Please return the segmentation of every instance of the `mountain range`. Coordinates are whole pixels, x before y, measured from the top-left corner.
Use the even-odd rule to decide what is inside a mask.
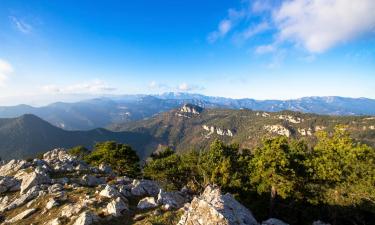
[[[258,144],[263,137],[269,137],[277,135],[282,135],[295,138],[302,138],[312,144],[315,140],[315,133],[320,130],[332,131],[336,125],[344,125],[355,139],[375,147],[375,116],[334,116],[313,114],[290,111],[272,112],[256,111],[245,109],[229,109],[203,108],[197,105],[186,104],[181,107],[159,114],[147,119],[109,124],[108,129],[100,128],[84,131],[70,131],[54,126],[34,115],[28,114],[15,118],[0,119],[0,157],[4,159],[32,157],[39,153],[47,151],[56,147],[62,147],[69,148],[74,146],[81,145],[91,148],[96,142],[109,141],[115,141],[131,145],[143,160],[154,151],[168,146],[179,152],[191,149],[205,149],[214,139],[220,139],[227,143],[239,143],[242,148],[252,148]]]
[[[0,107],[0,118],[13,118],[21,116],[25,114],[33,114],[47,121],[53,125],[68,130],[89,130],[102,127],[106,127],[112,124],[140,120],[150,118],[160,113],[174,109],[186,103],[191,103],[206,108],[243,109],[248,109],[272,112],[277,112],[285,110],[308,113],[313,113],[325,115],[375,115],[375,100],[371,99],[363,98],[325,97],[308,97],[292,100],[268,100],[240,99],[235,99],[220,97],[214,97],[197,94],[183,93],[174,93],[172,92],[159,95],[135,95],[115,96],[92,99],[78,102],[70,103],[57,102],[43,107],[33,107],[28,105],[6,106]]]
[[[147,148],[152,149],[152,147],[145,146],[153,144],[153,137],[145,133],[125,132],[114,132],[101,128],[95,129],[88,131],[67,131],[52,125],[36,116],[29,114],[27,114],[17,118],[0,119],[0,156],[3,160],[35,157],[36,155],[58,147],[69,148],[74,146],[81,145],[88,147],[92,147],[97,142],[108,141],[112,140],[122,143],[127,143],[137,150],[140,157],[144,158],[143,152],[142,150]]]

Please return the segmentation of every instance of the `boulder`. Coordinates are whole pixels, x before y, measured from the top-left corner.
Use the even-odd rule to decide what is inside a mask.
[[[69,154],[68,154],[66,150],[61,148],[57,148],[47,152],[43,155],[43,160],[50,164],[52,164],[59,161],[64,162],[69,162],[77,159],[76,158],[76,157]]]
[[[138,204],[137,207],[139,209],[149,209],[157,207],[159,205],[156,202],[154,197],[146,197],[142,199],[141,199]]]
[[[99,221],[99,217],[95,215],[95,214],[90,211],[86,211],[82,213],[81,213],[74,223],[73,225],[89,225],[94,223],[98,221]]]
[[[31,215],[37,211],[35,208],[31,208],[33,209],[28,209],[24,211],[7,221],[6,222],[6,223],[10,223],[11,224],[23,219],[24,219]]]
[[[40,173],[32,172],[23,177],[21,185],[21,194],[26,192],[27,191],[31,188],[38,185],[43,184],[49,184],[51,181],[48,175],[44,173]]]
[[[183,195],[182,193],[175,191],[177,192],[165,192],[162,190],[161,189],[158,195],[157,202],[157,203],[161,205],[164,205],[166,208],[171,209],[169,208],[176,209],[181,208],[187,201]]]
[[[157,196],[159,192],[160,188],[158,184],[154,181],[148,180],[140,180],[134,179],[132,185],[131,194],[135,196]]]
[[[117,185],[117,187],[119,191],[122,195],[126,197],[130,197],[132,196],[131,191],[131,186],[129,185],[125,185],[119,184],[121,185]]]
[[[22,194],[17,198],[14,200],[9,204],[1,208],[0,207],[0,212],[2,212],[6,210],[11,210],[18,207],[23,205],[40,195],[41,192],[38,186],[34,186],[24,194]]]
[[[79,213],[83,207],[81,204],[68,204],[64,206],[61,210],[61,216],[64,217],[70,218],[71,217]]]
[[[53,198],[52,198],[47,202],[46,207],[47,211],[48,210],[54,207],[59,205],[59,203]]]
[[[57,183],[55,184],[54,184],[48,187],[48,192],[51,193],[55,193],[63,191],[64,189],[63,185],[62,185],[58,183]]]
[[[103,190],[99,193],[100,196],[109,198],[113,198],[120,197],[121,195],[119,191],[113,187],[107,184]]]
[[[81,179],[80,184],[84,186],[94,187],[99,185],[100,184],[105,184],[106,182],[105,183],[105,178],[97,178],[96,176],[90,175],[83,175]]]
[[[106,208],[107,209],[107,213],[116,217],[122,215],[123,211],[128,210],[128,205],[119,197],[113,200],[109,203],[108,204]]]
[[[262,225],[290,225],[278,219],[275,218],[271,218],[267,220],[262,222]]]
[[[22,169],[27,168],[25,167],[29,166],[29,162],[28,164],[25,160],[12,160],[7,163],[1,166],[0,169],[0,176],[7,176],[15,173]]]
[[[21,184],[19,180],[15,179],[14,177],[6,176],[4,177],[0,177],[0,193],[3,193],[9,191],[16,191],[20,190],[20,184]]]
[[[202,195],[194,198],[190,205],[188,209],[181,218],[178,225],[193,225],[197,224],[214,225],[258,225],[256,220],[250,211],[234,199],[231,194],[227,194],[223,195],[218,187],[208,185]]]

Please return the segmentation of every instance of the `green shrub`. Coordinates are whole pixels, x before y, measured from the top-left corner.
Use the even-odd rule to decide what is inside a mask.
[[[97,166],[103,163],[112,167],[115,172],[121,175],[124,175],[132,177],[138,177],[140,174],[140,166],[139,164],[140,160],[135,151],[128,145],[118,143],[111,141],[106,142],[97,143],[93,151],[85,157],[85,161],[92,165]]]

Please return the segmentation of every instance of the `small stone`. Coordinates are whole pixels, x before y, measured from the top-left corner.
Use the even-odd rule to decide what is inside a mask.
[[[156,202],[154,197],[148,197],[141,199],[138,204],[137,207],[139,209],[149,209],[157,207],[159,205]]]

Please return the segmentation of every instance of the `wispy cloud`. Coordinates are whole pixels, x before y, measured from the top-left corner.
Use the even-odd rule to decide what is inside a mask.
[[[304,48],[310,53],[322,53],[342,43],[351,41],[363,35],[375,32],[375,0],[332,0],[328,1],[316,0],[292,0],[286,1],[264,0],[257,0],[255,1],[245,1],[248,7],[242,6],[241,10],[231,10],[242,16],[236,17],[236,24],[229,16],[220,22],[218,30],[210,34],[209,39],[214,41],[227,36],[230,30],[237,35],[239,33],[242,40],[246,40],[250,39],[256,35],[272,29],[274,38],[273,43],[265,43],[257,48],[255,52],[262,53],[273,51],[285,43],[291,43],[296,46]],[[225,25],[231,29],[219,29],[222,25],[223,21],[228,21],[231,26]],[[258,25],[251,24],[255,21],[260,21]],[[244,25],[236,27],[240,22]],[[254,20],[248,18],[258,18]]]
[[[13,72],[13,68],[11,64],[8,62],[2,59],[0,59],[0,86],[2,86],[4,85],[6,80],[7,80],[9,75]]]
[[[186,82],[181,83],[178,85],[169,85],[165,83],[159,83],[155,81],[151,81],[148,86],[151,90],[159,92],[166,92],[170,91],[177,92],[186,92],[199,91],[204,89],[204,87],[198,85],[186,83]]]
[[[237,22],[243,18],[246,14],[244,10],[239,10],[229,9],[226,18],[220,21],[216,30],[212,32],[208,35],[207,40],[211,43],[215,42],[219,39],[224,37],[236,26]]]
[[[33,31],[33,27],[28,23],[21,19],[14,16],[11,16],[9,17],[11,22],[16,29],[22,33],[27,34],[31,33]]]
[[[61,86],[52,84],[43,86],[42,89],[44,92],[56,94],[102,94],[115,91],[117,89],[116,88],[109,85],[103,81],[99,80],[93,80],[93,81],[74,84],[69,85],[65,86]]]

